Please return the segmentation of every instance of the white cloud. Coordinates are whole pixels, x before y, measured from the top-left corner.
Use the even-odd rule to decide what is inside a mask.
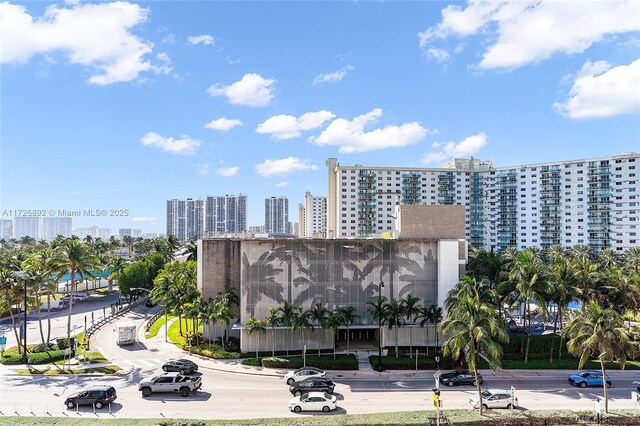
[[[149,132],[141,139],[142,145],[160,149],[163,151],[181,155],[193,155],[201,144],[200,140],[192,139],[188,135],[183,135],[180,139],[176,139],[162,136],[154,132]]]
[[[266,79],[258,74],[252,73],[243,75],[242,79],[229,85],[215,84],[208,88],[208,93],[213,96],[226,96],[231,104],[243,105],[255,107],[265,106],[269,104],[274,96],[276,79]]]
[[[350,71],[354,70],[354,66],[348,65],[340,70],[332,73],[322,74],[315,77],[313,84],[318,84],[328,82],[332,82],[341,81]]]
[[[200,35],[196,36],[191,36],[187,37],[187,41],[191,44],[193,45],[202,44],[206,46],[207,45],[212,45],[216,42],[215,41],[214,37],[210,35]]]
[[[277,187],[287,187],[291,184],[287,181],[282,181],[284,182],[280,182],[275,185]]]
[[[266,134],[270,134],[272,138],[282,140],[295,138],[300,136],[302,132],[318,128],[328,121],[336,117],[332,112],[324,110],[319,111],[306,113],[296,118],[290,115],[276,115],[269,118],[256,128],[256,133]]]
[[[216,173],[221,176],[228,177],[234,176],[239,172],[240,168],[236,166],[232,167],[223,167],[216,169]]]
[[[242,121],[237,119],[231,119],[224,117],[218,119],[210,121],[210,122],[204,125],[204,127],[209,129],[222,131],[226,131],[230,130],[235,127],[244,125]]]
[[[69,63],[82,65],[92,70],[88,82],[92,84],[103,85],[134,80],[142,73],[147,71],[162,72],[162,63],[159,69],[145,57],[152,52],[153,44],[138,37],[130,32],[132,28],[146,22],[148,18],[148,10],[136,4],[124,2],[117,2],[93,4],[87,3],[71,3],[68,8],[55,5],[48,6],[43,17],[30,16],[25,6],[6,3],[0,3],[0,37],[2,44],[0,63],[27,63],[32,56],[39,54],[46,55],[59,51],[65,54]]]
[[[209,174],[211,170],[212,164],[208,163],[198,163],[200,164],[196,164],[197,171],[199,175],[207,175]]]
[[[451,55],[444,49],[438,48],[428,48],[425,53],[426,53],[427,57],[435,59],[436,62],[439,63],[447,62],[451,59]]]
[[[390,125],[368,132],[364,131],[365,126],[375,122],[382,116],[384,110],[377,108],[368,113],[349,120],[339,118],[335,120],[316,138],[310,138],[311,142],[320,145],[330,145],[339,146],[339,153],[363,152],[392,147],[402,147],[413,144],[423,139],[429,131],[421,126],[419,122],[409,122],[398,126]]]
[[[490,43],[477,67],[485,69],[504,68],[509,69],[545,60],[558,53],[570,54],[582,52],[593,44],[602,40],[606,35],[640,31],[640,3],[636,0],[611,1],[599,0],[577,3],[569,1],[541,0],[508,0],[504,1],[486,0],[470,0],[465,8],[458,5],[450,5],[442,10],[442,22],[419,34],[420,47],[426,52],[436,41],[446,39],[452,36],[464,37],[480,33],[486,34]]]
[[[457,143],[451,142],[433,143],[431,147],[438,149],[437,151],[433,151],[424,155],[422,161],[427,164],[448,160],[453,158],[466,157],[473,155],[480,151],[486,144],[487,138],[484,132],[479,133],[468,137]]]
[[[567,100],[563,103],[554,103],[554,108],[562,114],[574,119],[608,117],[628,113],[640,112],[640,58],[630,64],[613,67],[605,61],[586,62],[576,77]]]
[[[158,223],[159,221],[159,219],[155,217],[137,216],[139,217],[134,217],[130,220],[133,222],[138,223]]]
[[[274,160],[268,159],[261,163],[255,166],[255,169],[259,175],[266,177],[287,175],[298,171],[309,170],[317,170],[318,166],[307,160],[302,160],[296,157],[289,157],[287,158]]]

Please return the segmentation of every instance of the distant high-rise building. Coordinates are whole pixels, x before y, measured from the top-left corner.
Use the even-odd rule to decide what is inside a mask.
[[[247,230],[246,220],[247,216],[247,195],[238,194],[240,195],[210,196],[206,198],[204,208],[205,212],[204,229],[207,236],[213,236],[228,233],[240,233]]]
[[[90,227],[85,227],[73,229],[73,235],[77,236],[80,238],[84,238],[88,236],[95,238],[99,238],[103,240],[108,240],[113,235],[111,229],[107,228],[100,228],[96,226],[88,226]]]
[[[147,239],[154,239],[159,237],[162,235],[159,233],[152,232],[150,233],[144,233],[142,234],[142,238]]]
[[[204,226],[204,200],[187,198],[185,206],[186,210],[186,237],[185,241],[195,239],[195,240],[203,238]]]
[[[122,239],[125,237],[140,238],[142,237],[142,230],[140,229],[126,228],[123,228],[119,229],[119,238]]]
[[[250,226],[248,227],[248,231],[255,234],[264,234],[265,232],[265,225],[253,225],[255,226]]]
[[[14,238],[19,239],[28,236],[33,238],[37,240],[40,239],[40,217],[33,217],[19,216],[14,218]]]
[[[305,192],[305,202],[299,206],[299,213],[300,229],[298,235],[301,237],[311,237],[315,234],[321,233],[326,234],[327,202],[327,196],[314,196],[309,192]]]
[[[284,196],[279,197],[272,197],[265,199],[265,231],[268,233],[280,234],[289,233],[288,218],[288,199]]]
[[[48,241],[52,241],[59,235],[66,238],[70,237],[72,234],[72,217],[43,217],[41,224],[41,230],[40,238]]]
[[[171,199],[173,200],[167,200],[166,215],[166,232],[167,236],[172,235],[176,237],[180,241],[186,241],[186,200]]]
[[[13,220],[9,219],[0,219],[0,238],[5,239],[9,239],[13,238]]]

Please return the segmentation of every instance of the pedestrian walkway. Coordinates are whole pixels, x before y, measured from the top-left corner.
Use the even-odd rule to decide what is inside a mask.
[[[358,362],[358,368],[360,372],[374,372],[373,368],[370,362],[370,352],[367,350],[357,350],[356,355]]]

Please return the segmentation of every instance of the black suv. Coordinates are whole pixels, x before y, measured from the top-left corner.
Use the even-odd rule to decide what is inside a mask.
[[[322,378],[311,378],[292,384],[289,389],[294,396],[298,396],[306,393],[313,392],[324,392],[333,393],[335,385],[331,380]]]
[[[162,367],[163,371],[168,372],[178,372],[183,375],[193,373],[198,371],[198,366],[190,360],[184,359],[179,359],[177,360],[172,360],[165,363]]]
[[[110,386],[95,386],[80,392],[75,393],[68,396],[65,402],[65,406],[70,409],[80,405],[94,405],[96,409],[100,409],[104,406],[116,400],[117,396],[114,388]]]
[[[440,382],[445,385],[451,386],[458,385],[462,385],[466,384],[475,386],[475,377],[474,373],[467,370],[460,371],[455,371],[443,374],[440,377]],[[482,375],[478,373],[478,380],[481,385],[483,381]]]

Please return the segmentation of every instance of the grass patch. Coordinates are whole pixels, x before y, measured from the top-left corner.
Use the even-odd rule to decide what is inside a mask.
[[[165,320],[165,316],[163,315],[162,315],[153,323],[148,331],[145,335],[145,338],[148,339],[155,337],[159,332],[161,328],[165,325],[165,322],[168,321],[175,317],[174,315],[168,315],[166,321]]]
[[[182,347],[186,343],[187,325],[189,330],[193,330],[193,320],[189,319],[182,318],[181,320],[175,322],[169,326],[168,331],[168,337],[171,342],[178,346]],[[180,323],[182,323],[183,336],[180,335]],[[202,328],[203,327],[199,326],[198,331],[202,332]]]
[[[264,418],[231,420],[177,419],[104,419],[92,418],[91,423],[113,426],[127,425],[132,426],[242,426],[250,425],[277,426],[348,426],[368,424],[383,425],[400,425],[435,424],[435,411],[425,411],[397,412],[354,415],[302,416],[283,418]],[[444,414],[450,425],[487,426],[541,426],[547,424],[564,424],[587,425],[596,423],[595,413],[573,412],[568,410],[550,411],[524,411],[492,410],[481,418],[476,410],[445,410]],[[46,425],[65,426],[83,426],[87,424],[87,418],[61,417],[0,417],[0,426],[42,426]],[[609,415],[604,417],[604,423],[611,425],[640,425],[640,418],[630,410],[614,410]]]
[[[502,360],[502,369],[555,369],[578,370],[578,366],[579,360],[574,358],[557,360],[556,358],[551,364],[548,359],[546,360],[530,360],[526,363],[522,360]],[[640,361],[627,361],[625,365],[625,370],[640,370]],[[596,370],[600,370],[600,363],[592,360],[590,360],[584,365],[583,369]],[[606,363],[607,370],[620,370],[620,363]],[[481,368],[489,368],[485,365],[481,365]]]
[[[83,368],[83,369],[78,368],[66,369],[56,368],[40,368],[18,369],[13,370],[15,373],[25,375],[58,375],[81,374],[101,373],[102,374],[113,374],[122,369],[115,365],[107,365],[107,366]]]
[[[416,362],[415,357],[411,358],[408,356],[400,354],[398,358],[395,357],[395,354],[391,355],[391,353],[387,356],[381,358],[383,368],[387,370],[414,370],[416,367]],[[418,370],[425,370],[436,369],[436,364],[432,357],[433,356],[418,355]],[[378,359],[378,355],[370,355],[369,360],[372,366],[377,366]]]

